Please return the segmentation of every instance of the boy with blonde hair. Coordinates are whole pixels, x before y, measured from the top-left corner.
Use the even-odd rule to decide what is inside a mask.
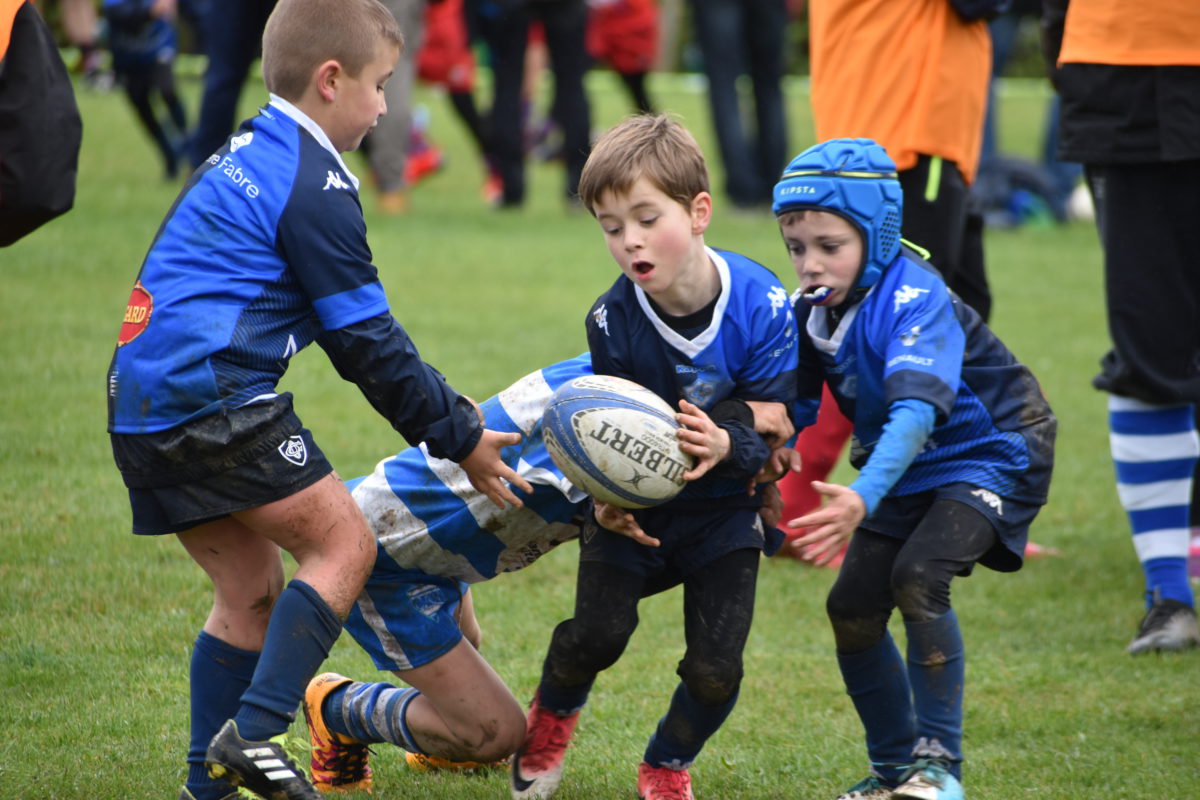
[[[556,626],[528,718],[525,741],[512,760],[511,783],[513,798],[548,798],[557,790],[568,742],[597,674],[617,661],[638,623],[638,600],[667,577],[683,584],[686,652],[677,670],[681,680],[637,770],[638,795],[645,800],[691,800],[689,766],[734,707],[742,675],[742,652],[750,628],[760,554],[778,547],[759,519],[762,495],[745,489],[769,457],[768,445],[756,432],[748,401],[790,403],[794,396],[797,337],[787,293],[772,272],[743,256],[706,247],[704,236],[713,212],[704,157],[693,137],[670,117],[649,115],[630,118],[604,134],[593,150],[579,183],[582,202],[596,218],[623,276],[593,305],[586,322],[594,373],[634,379],[680,409],[680,446],[697,460],[682,494],[662,506],[630,512],[595,502],[593,512],[599,527],[581,539],[574,617]]]
[[[191,666],[191,743],[185,800],[232,798],[241,786],[271,800],[312,800],[320,796],[280,746],[310,679],[326,657],[373,564],[374,538],[346,488],[293,411],[290,394],[275,391],[291,355],[316,340],[344,378],[352,381],[407,440],[460,463],[474,486],[498,505],[520,503],[505,479],[530,492],[531,486],[500,460],[501,448],[520,442],[520,434],[484,430],[473,402],[454,391],[420,355],[391,313],[367,244],[356,180],[339,155],[356,148],[386,109],[382,91],[404,44],[400,29],[378,0],[281,0],[268,21],[263,39],[263,73],[271,100],[196,171],[171,209],[148,252],[130,297],[109,372],[109,427],[115,459],[129,490],[135,534],[174,534],[214,583],[214,604],[193,651]],[[280,548],[293,554],[299,566],[286,588]]]

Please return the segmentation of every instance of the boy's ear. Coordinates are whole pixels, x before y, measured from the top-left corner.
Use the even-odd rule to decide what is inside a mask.
[[[692,200],[691,207],[692,229],[693,235],[699,235],[704,233],[711,221],[712,215],[712,195],[708,192],[699,192]]]
[[[315,81],[317,90],[320,97],[327,102],[333,102],[336,98],[336,94],[343,76],[343,71],[338,61],[331,59],[320,64],[315,71]]]

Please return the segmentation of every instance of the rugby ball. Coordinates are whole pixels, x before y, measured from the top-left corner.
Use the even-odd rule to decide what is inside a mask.
[[[592,375],[578,377],[562,385],[553,395],[543,414],[543,438],[553,462],[575,486],[600,501],[631,509],[655,506],[674,498],[686,484],[681,475],[692,468],[695,459],[680,449],[676,434],[680,427],[673,409],[659,396],[635,382],[612,376]]]

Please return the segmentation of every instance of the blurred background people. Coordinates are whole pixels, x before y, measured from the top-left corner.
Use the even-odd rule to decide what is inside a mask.
[[[715,132],[724,173],[724,191],[736,208],[768,208],[773,187],[789,157],[782,83],[785,64],[786,33],[789,21],[787,0],[689,0],[695,33],[707,81],[712,126]],[[750,77],[753,110],[745,114],[737,82],[742,74]]]

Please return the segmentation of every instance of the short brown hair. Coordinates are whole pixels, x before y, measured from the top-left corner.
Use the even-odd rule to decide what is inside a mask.
[[[607,191],[618,193],[628,192],[639,178],[645,178],[657,188],[687,208],[698,194],[709,191],[709,177],[703,153],[693,136],[678,121],[666,115],[641,114],[629,117],[604,133],[596,143],[583,169],[579,185],[580,201],[593,214],[602,194]]]
[[[366,65],[380,54],[380,44],[387,43],[402,49],[404,45],[403,35],[392,13],[377,0],[280,0],[266,22],[262,42],[262,73],[267,90],[293,102],[303,95],[316,68],[327,60],[336,60],[350,76],[357,77]]]

